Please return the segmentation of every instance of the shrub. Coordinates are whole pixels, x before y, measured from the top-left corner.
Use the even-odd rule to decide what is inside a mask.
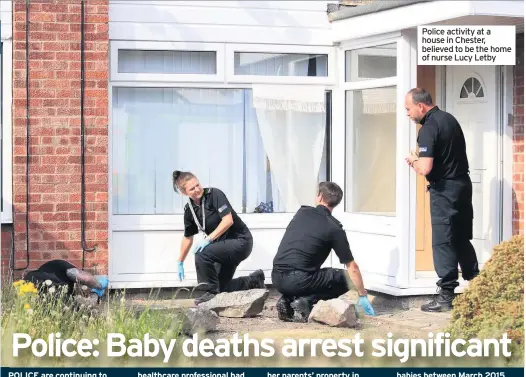
[[[506,360],[508,364],[518,364],[522,365],[524,352],[524,240],[523,236],[515,236],[509,240],[504,242],[495,247],[492,255],[478,276],[470,282],[469,287],[460,295],[455,298],[450,327],[447,331],[451,333],[451,337],[466,339],[477,338],[481,339],[488,338],[500,339],[505,332],[512,341],[511,346],[507,349],[511,351],[512,356]]]

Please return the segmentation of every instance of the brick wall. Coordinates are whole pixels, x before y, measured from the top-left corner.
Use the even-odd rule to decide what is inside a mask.
[[[29,35],[30,141],[30,157],[29,268],[33,268],[50,259],[61,258],[80,266],[82,258],[81,227],[81,100],[81,8],[79,0],[57,1],[31,0],[29,11],[30,31]],[[107,250],[108,146],[108,13],[108,0],[87,0],[85,7],[85,93],[84,112],[85,134],[85,165],[86,239],[87,247],[97,246],[96,252],[86,254],[85,268],[96,273],[107,273]],[[13,176],[16,268],[24,268],[26,263],[26,229],[25,222],[26,198],[26,1],[13,0]]]
[[[514,84],[513,129],[513,159],[514,163],[513,168],[513,234],[524,234],[524,34],[520,34],[517,38],[516,45],[517,57],[514,69]]]

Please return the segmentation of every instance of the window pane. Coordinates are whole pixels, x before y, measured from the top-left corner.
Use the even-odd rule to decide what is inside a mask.
[[[166,51],[144,50],[119,50],[118,57],[118,71],[121,73],[153,73],[176,74],[216,74],[216,51]]]
[[[354,50],[346,51],[346,81],[349,82],[383,78],[394,77],[397,75],[397,58],[396,43],[382,45]]]
[[[4,172],[9,171],[4,165],[4,135],[1,135],[0,156],[0,170],[1,168],[0,177],[0,212],[4,212],[4,183],[5,185],[4,178]],[[3,94],[4,90],[3,85],[3,42],[0,42],[0,103],[0,120],[3,126]],[[3,132],[3,128],[4,127],[0,127],[0,132],[4,133]]]
[[[261,53],[235,52],[234,59],[234,65],[235,75],[279,76],[301,76],[324,77],[328,77],[328,55],[304,54]]]
[[[171,179],[173,170],[191,171],[198,177],[204,187],[217,187],[224,191],[234,209],[240,213],[267,212],[291,212],[298,208],[291,208],[291,187],[297,187],[292,196],[310,197],[311,192],[303,193],[303,177],[296,177],[298,159],[303,158],[302,171],[309,171],[322,180],[327,179],[320,168],[326,163],[321,152],[318,157],[312,150],[312,145],[326,140],[311,130],[321,126],[325,134],[325,112],[320,116],[281,110],[263,112],[253,106],[252,91],[239,89],[157,88],[115,88],[113,92],[113,167],[113,214],[182,214],[187,198],[174,192]],[[286,143],[302,134],[302,143],[298,143],[296,148],[290,148]],[[274,132],[273,125],[282,126],[281,132]]]
[[[345,203],[347,212],[363,213],[394,216],[396,211],[396,87],[359,90],[346,92],[346,186]]]
[[[229,198],[233,207],[237,209],[241,207],[243,176],[243,90],[200,89],[186,88],[115,88],[113,102],[113,173],[114,214],[163,214],[182,213],[187,199],[173,190],[172,175],[173,170],[190,171],[197,175],[203,186],[215,186],[222,189]]]
[[[248,178],[246,194],[247,212],[295,212],[301,204],[314,205],[316,186],[318,182],[327,180],[328,176],[327,165],[327,111],[319,112],[307,112],[291,109],[286,109],[274,102],[267,108],[254,108],[253,103],[253,92],[249,90],[247,94],[247,123],[246,154]],[[327,110],[327,100],[331,95],[324,94],[323,101]]]

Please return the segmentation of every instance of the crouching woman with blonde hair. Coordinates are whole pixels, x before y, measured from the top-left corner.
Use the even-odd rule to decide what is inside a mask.
[[[196,305],[208,301],[221,292],[229,292],[260,288],[265,288],[264,280],[265,276],[263,270],[258,270],[246,277],[233,278],[238,265],[251,254],[253,246],[253,239],[250,231],[231,206],[225,194],[217,188],[211,187],[203,189],[197,177],[191,172],[173,171],[173,184],[174,190],[188,197],[188,201],[184,209],[184,236],[182,240],[178,262],[179,279],[184,280],[184,261],[190,249],[194,246],[196,272],[199,285],[203,285],[204,294],[195,300]],[[197,233],[201,236],[194,245],[194,237]]]

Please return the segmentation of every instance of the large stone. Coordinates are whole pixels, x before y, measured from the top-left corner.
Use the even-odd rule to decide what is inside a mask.
[[[224,292],[217,295],[212,299],[201,304],[197,307],[212,310],[222,317],[240,318],[247,317],[253,317],[262,312],[266,300],[269,294],[269,291],[265,289],[252,289],[250,290],[231,292]]]
[[[197,308],[187,308],[178,310],[179,313],[178,318],[181,322],[182,327],[181,330],[184,334],[190,335],[190,334],[207,332],[215,330],[220,318],[218,316],[215,312],[204,308]]]
[[[356,327],[358,324],[358,319],[356,309],[354,304],[348,300],[340,298],[325,301],[322,300],[315,304],[309,316],[308,322],[319,322],[334,327]]]

